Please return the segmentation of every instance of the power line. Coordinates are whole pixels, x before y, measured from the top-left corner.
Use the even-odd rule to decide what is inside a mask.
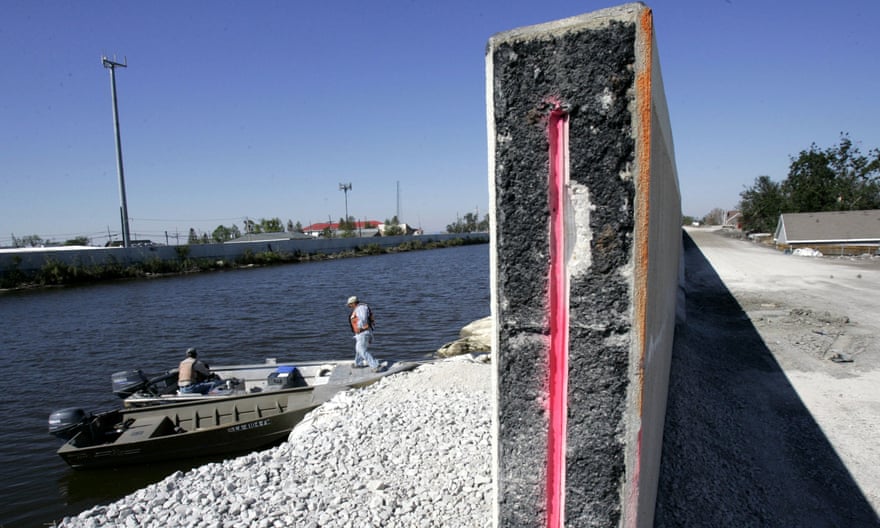
[[[243,221],[246,217],[228,217],[226,218],[218,218],[196,219],[166,219],[144,218],[132,218],[132,220],[140,221],[161,222],[211,222],[234,221]]]

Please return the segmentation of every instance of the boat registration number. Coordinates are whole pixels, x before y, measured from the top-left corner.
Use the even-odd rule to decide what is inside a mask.
[[[244,424],[236,425],[228,428],[227,431],[231,433],[244,431],[266,426],[271,423],[271,419],[266,419]]]

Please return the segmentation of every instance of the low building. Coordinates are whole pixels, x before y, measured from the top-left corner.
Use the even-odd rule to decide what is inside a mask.
[[[736,210],[730,210],[725,212],[725,218],[722,224],[722,228],[741,229],[742,216],[740,211]]]
[[[419,235],[423,234],[422,229],[417,229],[405,223],[400,223],[396,225],[402,230],[401,234],[408,235]],[[382,236],[386,236],[385,230],[390,226],[383,223],[378,226],[379,231]]]
[[[289,240],[306,239],[310,237],[302,233],[296,232],[283,232],[249,233],[228,241],[225,241],[226,244],[235,243],[262,242],[285,241]]]
[[[791,250],[802,248],[809,248],[817,250],[827,255],[852,255],[870,253],[877,253],[880,246],[880,210],[862,210],[807,213],[789,213],[780,215],[773,241],[778,249]]]
[[[325,236],[328,230],[332,237],[337,237],[341,236],[340,224],[337,222],[322,222],[315,223],[303,228],[303,232],[307,235],[316,238]],[[355,236],[360,237],[365,237],[378,236],[382,234],[381,226],[385,224],[375,220],[365,220],[363,221],[355,221],[353,231]]]

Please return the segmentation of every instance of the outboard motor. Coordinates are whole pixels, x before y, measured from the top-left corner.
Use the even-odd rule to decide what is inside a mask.
[[[144,388],[150,382],[144,374],[142,370],[135,370],[133,371],[127,371],[117,372],[111,375],[112,387],[113,393],[120,398],[124,399]]]
[[[142,388],[147,394],[157,395],[170,394],[174,394],[178,388],[178,369],[173,369],[161,374],[150,378]]]
[[[81,431],[89,422],[92,418],[91,414],[86,412],[80,408],[65,408],[51,413],[48,420],[49,433],[63,440],[68,441]]]

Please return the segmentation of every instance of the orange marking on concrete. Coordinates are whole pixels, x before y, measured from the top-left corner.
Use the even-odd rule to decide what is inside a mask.
[[[649,262],[649,226],[651,171],[651,124],[652,108],[651,104],[652,82],[652,41],[653,28],[651,11],[647,9],[642,12],[640,28],[644,45],[642,50],[636,49],[636,54],[642,53],[644,64],[644,70],[638,73],[636,78],[637,108],[639,123],[639,140],[636,146],[637,165],[636,198],[636,233],[635,240],[641,241],[636,250],[634,286],[635,306],[635,323],[638,332],[637,337],[639,345],[639,392],[638,411],[640,416],[643,408],[643,387],[647,340],[646,335],[648,266]]]
[[[649,263],[649,229],[651,166],[652,80],[653,52],[653,23],[651,10],[645,8],[637,25],[636,62],[641,54],[643,69],[636,74],[636,89],[638,128],[638,141],[636,145],[637,173],[636,180],[635,240],[640,241],[634,252],[634,328],[637,340],[639,360],[637,367],[637,400],[638,427],[629,491],[624,508],[624,524],[629,528],[635,528],[638,524],[638,510],[642,433],[641,420],[643,413],[645,390],[645,373],[648,343],[647,334],[647,290]]]

